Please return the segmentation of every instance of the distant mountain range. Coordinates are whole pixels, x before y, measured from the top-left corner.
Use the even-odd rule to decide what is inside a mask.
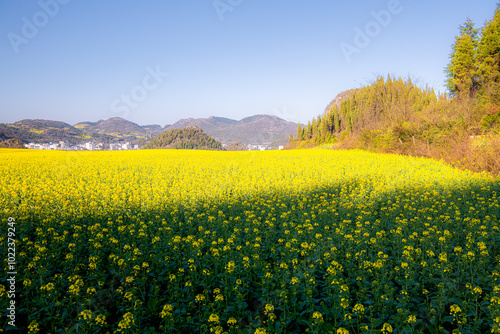
[[[209,135],[224,144],[239,142],[246,145],[250,144],[261,145],[287,145],[290,133],[293,132],[296,136],[297,123],[286,121],[278,117],[269,115],[256,115],[250,117],[244,118],[238,121],[226,118],[212,116],[208,118],[200,118],[196,119],[190,118],[180,120],[172,125],[166,127],[167,130],[183,128],[190,125],[194,125],[199,127]]]
[[[291,131],[296,135],[297,124],[272,115],[255,115],[238,121],[221,117],[214,117],[193,119],[193,118],[182,119],[171,125],[160,126],[156,124],[142,126],[130,121],[117,117],[91,122],[82,122],[72,125],[63,122],[37,119],[27,119],[12,123],[0,123],[0,141],[16,138],[26,143],[31,142],[39,143],[64,141],[75,144],[85,141],[91,141],[107,143],[128,141],[139,144],[143,144],[150,139],[167,130],[178,129],[193,125],[200,128],[209,135],[224,144],[229,144],[239,142],[245,145],[251,144],[258,145],[286,145]]]
[[[43,142],[52,142],[65,141],[73,143],[81,142],[88,139],[81,131],[66,123],[58,121],[54,121],[35,119],[36,120],[26,119],[11,124],[5,123],[0,123],[0,140],[14,139],[19,139],[25,143],[32,142],[42,143]]]
[[[116,117],[105,120],[100,120],[96,122],[81,122],[74,125],[74,127],[78,129],[87,134],[95,134],[118,135],[124,135],[141,137],[147,135],[147,130],[137,124],[119,117]]]

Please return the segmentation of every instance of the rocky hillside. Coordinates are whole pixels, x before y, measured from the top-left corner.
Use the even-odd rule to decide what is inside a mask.
[[[349,98],[353,93],[355,90],[356,89],[351,89],[338,94],[327,106],[325,109],[325,115],[330,113],[333,107],[336,106],[339,110],[341,105],[342,100]]]

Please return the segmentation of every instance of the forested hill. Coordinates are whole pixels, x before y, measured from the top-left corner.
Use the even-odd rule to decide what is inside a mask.
[[[455,166],[475,171],[484,171],[500,175],[500,81],[500,3],[492,19],[486,22],[481,29],[476,29],[473,22],[469,20],[459,27],[459,33],[451,47],[450,62],[446,68],[448,93],[438,95],[432,89],[416,85],[410,78],[380,77],[368,85],[341,93],[329,104],[326,111],[315,118],[306,125],[298,125],[296,138],[291,138],[289,148],[308,148],[329,143],[334,148],[354,148],[442,159]]]
[[[142,148],[147,149],[186,149],[209,150],[224,150],[221,143],[204,133],[203,130],[195,126],[188,126],[184,128],[168,130],[155,137],[147,144]]]
[[[422,89],[414,85],[410,80],[396,79],[389,76],[387,79],[380,77],[371,85],[344,93],[339,94],[342,98],[336,98],[330,105],[330,109],[322,115],[315,118],[304,127],[299,124],[297,139],[301,141],[311,140],[317,143],[327,143],[334,142],[341,137],[343,140],[348,134],[361,135],[367,135],[373,131],[373,135],[382,134],[381,130],[391,126],[402,125],[406,122],[416,122],[423,117],[422,113],[432,104],[437,102],[438,98],[432,89]]]
[[[417,87],[410,79],[405,80],[390,77],[380,78],[370,85],[351,91],[324,113],[315,118],[306,125],[298,125],[297,137],[292,139],[288,148],[310,148],[327,144],[339,149],[363,149],[378,152],[392,153],[441,159],[455,166],[475,171],[487,171],[500,176],[500,106],[479,96],[458,98],[447,95],[438,95],[431,89]]]

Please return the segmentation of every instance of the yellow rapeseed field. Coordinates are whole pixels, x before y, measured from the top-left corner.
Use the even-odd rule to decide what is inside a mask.
[[[461,171],[432,160],[354,151],[319,150],[243,152],[156,150],[109,152],[74,152],[19,150],[0,150],[1,241],[5,275],[0,275],[1,329],[8,330],[9,291],[7,249],[9,237],[15,239],[17,328],[30,333],[304,333],[439,333],[473,333],[500,332],[500,183],[484,175]]]

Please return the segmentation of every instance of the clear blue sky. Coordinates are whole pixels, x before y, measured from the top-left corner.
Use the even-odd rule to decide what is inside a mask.
[[[256,114],[273,114],[292,121],[306,122],[324,111],[327,104],[341,91],[365,85],[379,75],[413,76],[422,86],[429,85],[444,92],[444,68],[459,26],[469,17],[480,27],[495,14],[496,0],[467,1],[463,0],[418,1],[404,0],[335,1],[331,0],[193,0],[189,1],[169,0],[39,0],[0,0],[0,122],[13,122],[26,118],[37,118],[59,120],[74,124],[80,121],[93,121],[119,116],[141,124],[170,124],[181,118],[219,116],[237,119]],[[369,31],[368,40],[356,36],[358,30]],[[372,12],[379,13],[378,23]]]

